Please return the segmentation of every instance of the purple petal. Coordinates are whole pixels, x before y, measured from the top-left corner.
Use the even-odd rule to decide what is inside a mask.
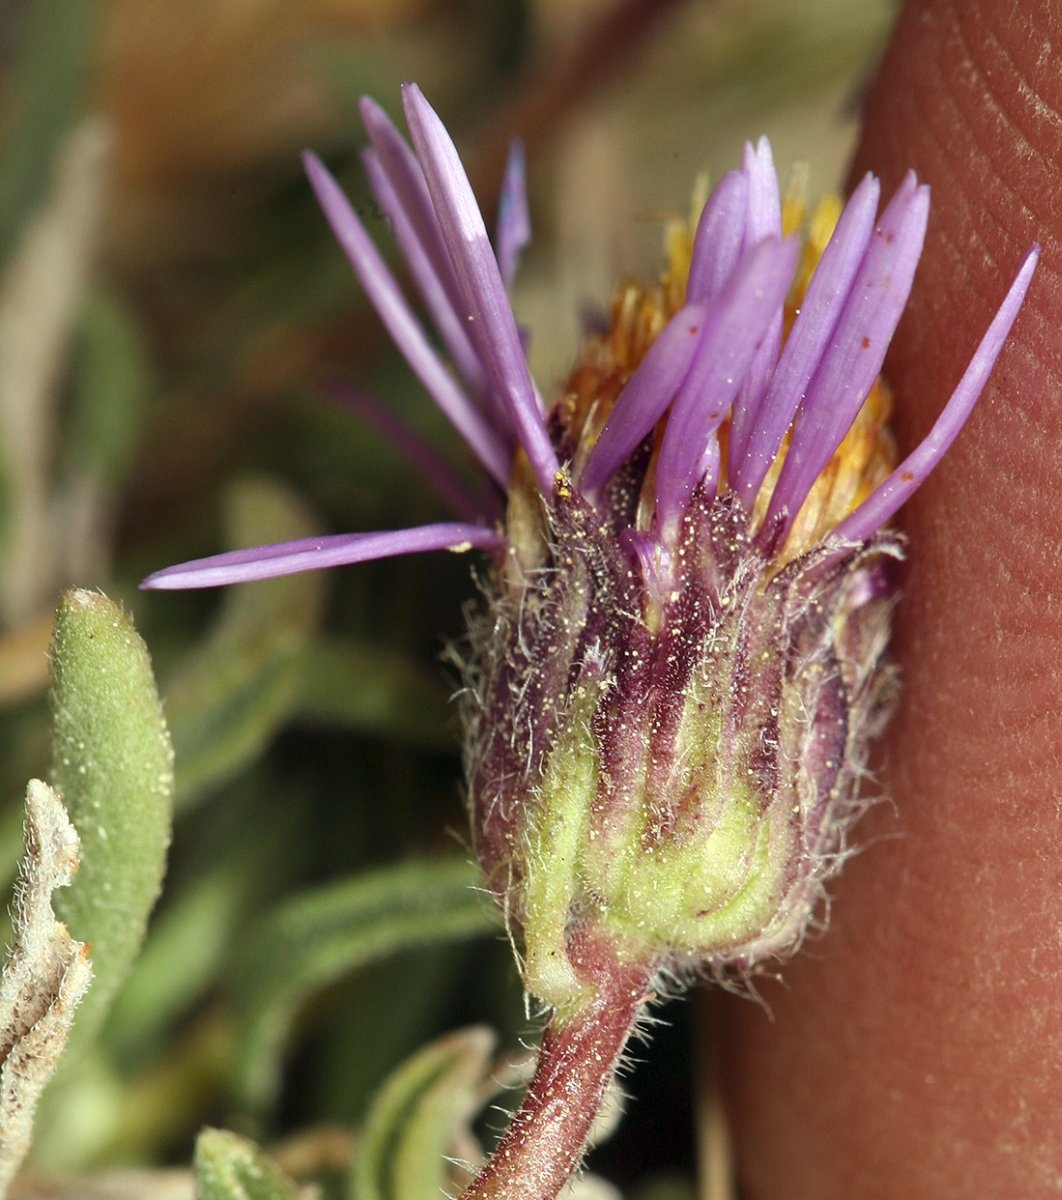
[[[919,185],[910,171],[879,220],[846,300],[829,347],[816,370],[795,419],[790,446],[765,519],[765,528],[784,512],[782,531],[788,530],[815,481],[842,440],[881,370],[884,356],[907,299],[923,243],[929,207],[929,189]]]
[[[559,465],[544,424],[539,401],[527,365],[516,324],[482,218],[456,150],[443,124],[414,84],[402,87],[407,121],[461,291],[471,337],[491,381],[503,400],[544,495],[551,496]]]
[[[702,303],[680,308],[654,341],[641,363],[621,391],[579,478],[579,488],[588,495],[595,493],[615,472],[662,418],[688,371],[703,332],[707,309]]]
[[[743,172],[748,181],[748,193],[745,226],[746,245],[753,245],[767,237],[781,238],[781,203],[777,178],[769,141],[764,135],[759,140],[755,148],[748,144],[744,147]]]
[[[433,350],[372,241],[338,185],[314,154],[306,153],[304,159],[305,169],[329,224],[391,336],[426,389],[489,473],[502,487],[506,486],[511,466],[510,455],[497,434],[471,404]]]
[[[438,300],[441,315],[439,329],[460,373],[487,409],[494,426],[504,432],[507,441],[515,441],[515,434],[507,411],[486,385],[482,363],[468,336],[467,318],[459,284],[446,247],[421,166],[408,143],[379,105],[369,97],[362,97],[359,108],[363,125],[370,139],[376,174],[385,178],[398,205],[428,261],[445,297]]]
[[[744,447],[730,446],[731,486],[750,510],[814,372],[831,343],[833,333],[872,234],[880,190],[876,179],[868,174],[848,202],[815,271],[799,313],[786,340],[765,397],[758,408]]]
[[[411,148],[382,108],[371,97],[363,97],[358,106],[363,126],[371,142],[380,173],[386,177],[399,204],[449,298],[449,305],[456,313],[464,308],[460,286],[450,260],[421,166]]]
[[[398,531],[337,535],[305,539],[230,552],[188,562],[153,573],[141,583],[141,589],[166,590],[213,587],[261,580],[307,571],[419,552],[446,549],[463,552],[474,547],[494,551],[503,550],[506,540],[495,530],[476,524],[449,523],[417,527]]]
[[[782,337],[783,311],[780,306],[768,329],[761,346],[754,356],[744,383],[733,406],[728,437],[728,466],[732,477],[735,464],[741,460],[745,446],[756,424],[768,381],[777,362]],[[777,178],[768,138],[761,137],[755,150],[749,145],[745,147],[743,170],[749,181],[747,207],[745,244],[751,246],[768,237],[781,238],[781,203]]]
[[[1034,246],[1027,254],[1012,285],[945,408],[924,440],[865,501],[835,529],[832,536],[846,543],[865,541],[887,522],[921,484],[944,455],[967,420],[984,387],[1015,321],[1028,289],[1040,255],[1040,246]]]
[[[514,140],[510,146],[500,197],[496,237],[496,255],[502,278],[507,289],[511,287],[522,251],[531,240],[531,228],[527,192],[524,148],[522,142]]]
[[[692,492],[702,479],[707,462],[717,462],[717,456],[706,458],[710,442],[715,442],[715,431],[724,419],[775,316],[780,309],[794,273],[799,247],[795,237],[782,242],[770,237],[744,254],[723,290],[710,307],[704,336],[699,340],[694,359],[670,411],[661,446],[657,470],[657,516],[664,529],[670,529],[681,516]],[[710,479],[715,483],[717,466]]]
[[[483,371],[463,324],[453,305],[451,293],[439,272],[436,258],[425,243],[422,232],[412,218],[410,209],[402,201],[376,152],[369,150],[363,156],[363,166],[374,196],[390,222],[392,231],[409,271],[454,364],[468,385],[478,393],[483,389]]]
[[[717,296],[731,273],[745,245],[745,227],[748,204],[749,181],[745,175],[738,172],[728,172],[716,187],[702,211],[695,234],[686,294],[686,304],[706,303]]]

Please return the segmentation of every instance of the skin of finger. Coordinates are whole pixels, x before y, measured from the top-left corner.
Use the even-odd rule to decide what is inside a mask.
[[[1032,1199],[1062,1194],[1062,623],[1062,71],[1062,10],[1057,5],[993,0],[919,0],[906,6],[868,102],[864,136],[852,179],[872,168],[890,192],[909,165],[932,186],[933,210],[915,291],[886,368],[898,396],[896,431],[901,448],[915,445],[945,401],[1031,242],[1045,250],[1025,310],[975,414],[946,459],[902,515],[911,544],[894,649],[905,677],[901,708],[886,742],[880,780],[889,802],[875,807],[860,828],[861,852],[833,887],[831,927],[784,970],[784,984],[762,983],[763,1006],[736,999],[726,1004],[723,1069],[740,1173],[748,1200],[945,1200],[1005,1196]]]

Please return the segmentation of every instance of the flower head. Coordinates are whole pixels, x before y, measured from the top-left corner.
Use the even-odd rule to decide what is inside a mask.
[[[607,330],[588,339],[578,365],[547,406],[533,382],[506,288],[528,230],[519,157],[511,161],[493,248],[451,139],[416,87],[403,91],[412,149],[373,102],[363,101],[367,174],[450,363],[437,352],[338,186],[316,158],[306,156],[309,179],[362,284],[414,372],[466,442],[499,501],[498,510],[407,531],[328,537],[218,556],[162,571],[145,582],[150,587],[212,586],[419,550],[482,548],[493,558],[483,606],[471,622],[466,687],[467,773],[476,855],[520,942],[526,987],[555,1014],[553,1039],[587,1037],[585,1015],[605,997],[617,1036],[592,1050],[608,1073],[653,981],[692,969],[739,974],[795,946],[846,846],[870,743],[889,713],[896,683],[885,656],[901,540],[885,526],[943,455],[967,419],[1016,317],[1038,257],[1032,250],[928,438],[898,465],[886,426],[891,400],[879,372],[912,284],[929,216],[929,193],[910,173],[879,214],[879,182],[867,175],[844,206],[824,204],[807,221],[800,193],[781,198],[767,140],[746,149],[742,167],[722,179],[692,226],[671,230],[667,270],[655,286],[623,288],[613,300]],[[594,1036],[611,1026],[598,1011]]]

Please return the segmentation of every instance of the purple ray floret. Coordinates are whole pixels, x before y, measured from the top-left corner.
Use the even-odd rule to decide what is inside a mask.
[[[814,482],[834,454],[878,376],[889,343],[909,295],[924,238],[929,206],[928,188],[918,186],[910,172],[880,218],[849,291],[831,339],[810,382],[795,419],[789,451],[768,510],[768,521],[784,514],[784,527],[791,525]]]
[[[156,573],[144,580],[142,587],[160,589],[206,588],[262,580],[304,571],[357,563],[413,553],[437,550],[465,551],[474,548],[499,551],[504,545],[504,539],[495,531],[477,524],[445,523],[393,531],[324,536],[240,550],[191,561]]]
[[[703,333],[708,309],[706,304],[693,304],[685,307],[676,314],[657,338],[618,398],[579,478],[580,488],[591,496],[611,478],[627,458],[651,432],[664,415],[694,359]]]
[[[775,238],[766,238],[744,254],[708,312],[705,334],[698,347],[688,373],[675,397],[664,433],[657,473],[657,514],[664,529],[675,529],[695,488],[705,477],[697,469],[726,414],[783,303],[795,269],[798,247],[794,238],[782,243]],[[709,490],[714,495],[715,479],[710,479]]]
[[[451,307],[456,313],[462,306],[461,290],[444,242],[434,207],[420,163],[410,146],[380,106],[369,97],[364,97],[359,106],[359,111],[375,157],[396,199],[447,293]]]
[[[731,171],[726,174],[705,205],[698,223],[688,277],[686,298],[688,303],[709,301],[717,295],[729,277],[743,249],[745,240],[745,218],[748,207],[749,182],[745,174]]]
[[[779,305],[753,358],[746,378],[732,407],[729,437],[729,467],[732,475],[735,462],[740,460],[746,442],[757,420],[765,386],[775,366],[782,337],[783,313]],[[781,198],[769,142],[762,136],[755,149],[746,144],[744,155],[743,171],[749,181],[745,239],[747,245],[753,245],[767,237],[781,238]]]
[[[231,552],[155,573],[143,585],[152,588],[208,587],[430,549],[478,548],[497,554],[508,544],[496,523],[522,451],[543,502],[575,488],[590,507],[610,518],[611,484],[654,447],[637,514],[615,531],[626,552],[639,564],[646,594],[659,600],[668,594],[680,526],[695,504],[712,504],[723,488],[731,492],[766,549],[780,546],[872,389],[910,291],[928,221],[929,191],[910,172],[879,217],[879,183],[868,174],[847,203],[801,299],[797,316],[783,342],[785,301],[799,250],[794,240],[782,242],[779,187],[767,139],[746,146],[741,169],[724,175],[702,212],[694,235],[685,300],[643,352],[609,410],[592,398],[584,426],[563,430],[562,404],[548,424],[507,293],[522,248],[531,236],[522,147],[514,143],[502,184],[497,233],[493,245],[450,136],[414,84],[402,93],[412,148],[375,101],[360,106],[370,146],[363,155],[367,177],[449,361],[440,355],[342,190],[311,153],[305,159],[307,174],[333,231],[390,334],[427,391],[483,468],[473,488],[459,480],[399,419],[364,398],[353,406],[388,434],[465,521],[383,533],[346,534]],[[954,394],[928,436],[854,513],[825,536],[839,555],[845,547],[870,540],[922,482],[963,427],[1017,316],[1039,255],[1031,250]],[[780,452],[785,456],[758,531],[752,526],[755,503]]]
[[[477,347],[491,383],[502,398],[543,493],[550,495],[559,464],[543,423],[541,406],[530,374],[518,330],[483,219],[454,146],[442,123],[414,84],[403,87],[403,99],[407,120],[466,308],[472,341]]]
[[[858,543],[888,522],[925,479],[946,452],[966,422],[984,387],[1021,308],[1039,259],[1040,248],[1037,244],[1028,252],[1012,285],[945,408],[917,449],[903,461],[869,498],[835,529],[834,536],[841,542]]]
[[[815,271],[790,334],[785,343],[757,415],[742,446],[731,445],[732,486],[747,507],[751,507],[818,364],[831,342],[841,311],[872,234],[880,190],[877,181],[869,174],[856,190],[845,209]]]
[[[333,178],[315,156],[307,153],[304,160],[307,174],[333,230],[392,337],[423,384],[486,469],[503,487],[508,475],[509,461],[505,446],[488,423],[462,392],[432,347],[359,219]]]
[[[452,289],[444,278],[436,255],[415,219],[410,206],[401,199],[392,178],[386,171],[378,154],[370,149],[363,154],[363,165],[375,198],[388,219],[403,259],[452,361],[468,387],[477,397],[483,393],[483,379],[481,366],[463,323],[454,306]]]
[[[510,148],[500,196],[496,238],[496,255],[500,271],[506,287],[511,286],[522,251],[529,244],[531,237],[530,213],[526,188],[526,172],[524,148],[522,142],[514,141]]]

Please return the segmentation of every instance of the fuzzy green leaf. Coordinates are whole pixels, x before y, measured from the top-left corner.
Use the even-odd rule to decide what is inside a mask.
[[[249,1104],[263,1104],[273,1096],[278,1080],[283,1044],[300,1006],[315,990],[376,959],[399,951],[497,932],[497,920],[489,904],[473,889],[477,876],[465,861],[410,862],[333,884],[282,905],[261,922],[235,966],[234,981],[240,1041],[237,1053],[238,1085]]]
[[[57,896],[56,911],[75,937],[90,944],[96,979],[78,1017],[72,1043],[81,1046],[95,1033],[141,946],[149,914],[160,891],[172,823],[173,756],[146,649],[127,614],[101,594],[72,589],[61,597],[57,612],[52,661],[53,760],[50,781],[60,794],[81,839],[81,867],[72,885]]]
[[[295,1185],[274,1162],[253,1143],[230,1132],[206,1128],[197,1139],[194,1163],[196,1200],[298,1200],[299,1193]]]
[[[214,630],[164,690],[177,758],[179,798],[183,805],[253,761],[289,716],[300,695],[303,657],[319,618],[325,582],[318,571],[226,590]],[[311,536],[316,526],[312,517],[288,490],[272,482],[249,480],[233,486],[226,499],[226,541],[235,547]]]
[[[351,1186],[352,1200],[433,1200],[441,1194],[455,1194],[452,1179],[447,1178],[446,1161],[462,1138],[468,1144],[467,1124],[482,1102],[482,1085],[489,1072],[494,1040],[490,1031],[481,1027],[459,1031],[422,1049],[391,1075],[374,1101],[352,1169]]]

